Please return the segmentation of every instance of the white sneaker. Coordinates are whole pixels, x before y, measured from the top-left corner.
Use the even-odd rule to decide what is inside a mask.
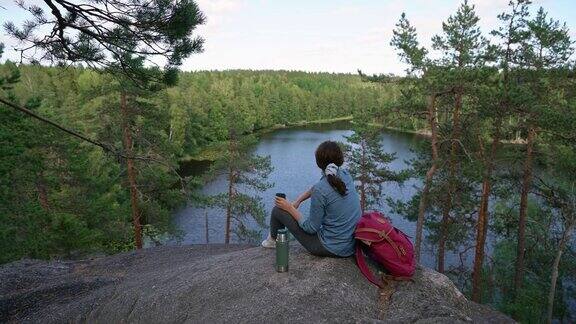
[[[276,246],[276,240],[272,239],[271,236],[268,236],[263,242],[262,240],[261,246],[265,248],[275,248]]]

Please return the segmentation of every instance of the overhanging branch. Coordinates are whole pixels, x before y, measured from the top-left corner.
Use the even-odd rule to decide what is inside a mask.
[[[3,98],[0,98],[0,102],[9,107],[21,112],[42,122],[50,125],[62,131],[80,139],[84,141],[100,147],[105,150],[111,152],[117,153],[114,149],[107,145],[97,141],[87,136],[58,124],[46,118],[41,116],[26,108],[15,104]]]

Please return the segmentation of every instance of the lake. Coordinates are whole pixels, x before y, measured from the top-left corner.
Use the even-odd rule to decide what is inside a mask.
[[[273,198],[276,192],[283,192],[287,194],[288,199],[294,199],[302,192],[314,184],[320,178],[321,173],[315,162],[314,153],[317,146],[322,142],[328,140],[345,141],[344,137],[351,134],[349,122],[338,122],[338,123],[315,125],[282,129],[261,135],[261,139],[254,149],[254,154],[265,155],[270,155],[274,170],[270,175],[269,181],[275,185],[265,192],[258,194],[263,198],[267,211],[271,210],[274,204]],[[181,210],[175,214],[174,220],[175,224],[184,234],[179,244],[201,244],[206,243],[206,218],[208,218],[208,237],[210,243],[223,243],[224,236],[225,211],[216,209],[202,209],[191,206]],[[418,135],[386,130],[382,132],[381,142],[386,152],[396,152],[397,159],[389,166],[394,170],[401,170],[407,168],[407,161],[414,156],[411,147],[425,139]],[[421,180],[411,179],[400,186],[392,183],[384,185],[384,195],[380,209],[392,219],[394,225],[412,237],[415,237],[415,222],[408,221],[401,215],[394,214],[385,203],[385,197],[407,200],[412,196],[421,185]],[[202,194],[216,194],[227,190],[226,179],[222,176],[206,184],[202,190]],[[435,268],[436,260],[433,248],[425,239],[421,263],[428,267]],[[461,261],[459,253],[448,253],[446,257],[447,267],[458,267]],[[205,170],[207,166],[204,162],[196,165],[187,165],[188,172]],[[473,253],[472,249],[465,254],[463,261],[466,266],[470,266],[472,261]],[[305,216],[309,209],[309,200],[299,207]],[[263,238],[268,234],[263,230]]]

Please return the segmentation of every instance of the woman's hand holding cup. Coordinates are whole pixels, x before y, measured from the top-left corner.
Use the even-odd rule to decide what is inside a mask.
[[[275,203],[276,207],[277,207],[288,212],[290,211],[290,207],[292,207],[286,199],[286,194],[282,193],[276,193],[275,198]]]

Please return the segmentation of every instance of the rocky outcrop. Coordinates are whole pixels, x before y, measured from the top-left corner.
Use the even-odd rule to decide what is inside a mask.
[[[51,261],[23,260],[0,267],[0,321],[51,323],[58,322],[94,322],[98,323],[135,322],[149,323],[190,322],[208,323],[215,322],[316,322],[453,323],[457,322],[500,323],[513,322],[509,318],[484,306],[469,302],[447,277],[428,269],[418,269],[413,282],[397,283],[384,290],[378,290],[364,279],[356,268],[353,259],[314,258],[297,246],[291,248],[289,273],[277,273],[274,269],[274,251],[256,247],[211,245],[205,246],[159,247],[83,261]]]

